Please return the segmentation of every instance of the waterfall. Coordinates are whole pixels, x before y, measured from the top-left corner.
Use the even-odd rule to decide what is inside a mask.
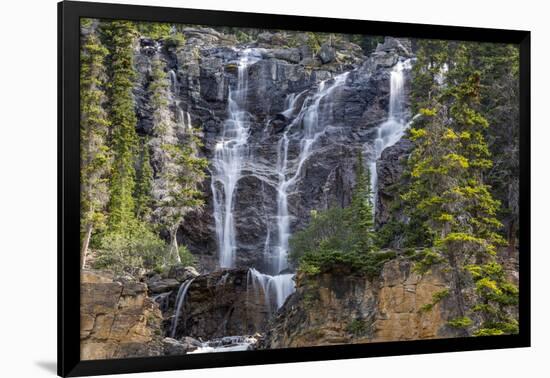
[[[335,89],[344,85],[348,76],[349,71],[336,76],[327,86],[327,81],[320,82],[317,91],[306,98],[297,116],[286,129],[278,145],[278,150],[276,171],[278,176],[277,199],[277,243],[274,247],[274,255],[271,270],[275,275],[288,268],[287,256],[290,233],[290,216],[288,210],[288,194],[300,176],[303,165],[312,154],[312,148],[318,137],[322,135],[329,124],[326,119],[319,119],[322,100],[329,97]],[[291,139],[289,133],[301,123],[303,129],[299,140],[300,146],[299,156],[293,167],[289,166],[288,154],[289,144]],[[291,94],[287,99],[287,109],[282,113],[287,117],[291,116],[295,110],[296,101],[306,92],[302,92],[297,95]],[[289,175],[289,171],[294,167],[294,173]]]
[[[176,123],[180,126],[185,130],[189,130],[192,128],[191,121],[191,116],[189,112],[183,110],[181,106],[181,101],[178,97],[179,89],[179,84],[177,80],[177,76],[174,70],[169,70],[168,73],[170,81],[170,90],[172,95],[172,99],[176,109]]]
[[[253,268],[249,269],[248,277],[249,289],[254,293],[256,301],[261,291],[264,296],[266,306],[269,312],[279,309],[284,303],[286,299],[295,290],[294,273],[284,273],[288,268],[288,256],[291,216],[288,209],[288,196],[299,178],[305,163],[312,154],[314,144],[330,124],[331,102],[328,103],[329,117],[319,117],[324,105],[323,100],[327,100],[336,89],[344,85],[349,73],[346,72],[337,76],[330,80],[320,82],[316,91],[305,98],[300,109],[296,109],[297,101],[308,92],[304,91],[297,94],[293,93],[288,95],[285,101],[285,110],[281,113],[286,117],[291,119],[297,110],[298,112],[284,132],[277,146],[277,153],[276,174],[278,179],[277,184],[277,197],[276,232],[274,245],[270,246],[272,238],[271,229],[268,227],[264,249],[264,253],[268,259],[268,268],[271,274],[262,273]],[[288,156],[290,142],[298,142],[300,147],[298,157],[290,162]]]
[[[254,337],[250,336],[226,336],[224,337],[215,339],[202,343],[202,346],[193,351],[188,352],[188,354],[194,354],[207,353],[220,352],[241,351],[252,350],[259,340]]]
[[[260,293],[263,293],[266,307],[270,313],[271,311],[281,308],[287,297],[295,291],[295,285],[293,280],[294,274],[291,273],[281,274],[273,276],[262,273],[251,267],[248,272],[247,283],[247,294],[251,291],[254,296],[256,301],[258,301]]]
[[[182,308],[185,302],[186,296],[189,288],[194,279],[189,280],[184,282],[180,285],[176,299],[176,308],[174,317],[172,321],[171,328],[170,337],[175,339],[177,328],[178,322]]]
[[[237,88],[230,90],[228,100],[228,117],[224,123],[222,139],[216,143],[213,165],[211,188],[213,195],[214,215],[219,252],[219,260],[221,268],[230,268],[234,266],[236,254],[236,237],[234,213],[234,200],[236,187],[241,175],[242,166],[247,154],[247,145],[250,122],[250,116],[246,109],[246,101],[248,85],[248,66],[260,58],[250,49],[245,49],[240,57],[238,64],[238,75]]]
[[[411,70],[411,61],[410,59],[403,61],[399,61],[393,68],[390,75],[390,89],[389,110],[388,119],[379,126],[376,131],[376,137],[374,143],[374,151],[372,159],[369,163],[369,168],[371,179],[371,186],[374,205],[376,204],[378,180],[377,175],[377,161],[385,149],[392,146],[402,138],[408,126],[406,120],[405,97],[404,88],[406,71]],[[373,206],[373,212],[377,207]]]
[[[159,307],[162,312],[166,312],[169,308],[169,298],[172,293],[172,291],[168,291],[168,292],[161,293],[153,296],[152,300],[158,304],[159,304]]]

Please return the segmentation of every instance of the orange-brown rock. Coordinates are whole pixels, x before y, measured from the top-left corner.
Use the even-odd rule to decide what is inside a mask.
[[[297,280],[297,289],[271,323],[263,347],[268,348],[299,347],[323,345],[425,339],[457,336],[456,331],[447,326],[447,321],[456,316],[451,298],[444,298],[427,311],[422,307],[433,302],[433,296],[447,287],[448,277],[435,267],[432,272],[422,275],[413,271],[413,263],[403,257],[386,262],[379,277],[372,280],[343,271],[336,271],[322,274],[310,280],[301,275]]]
[[[86,360],[160,355],[162,351],[162,334],[161,327],[162,317],[157,305],[147,295],[147,285],[129,280],[115,281],[112,275],[106,272],[83,270],[81,276],[81,302],[80,306],[81,320],[80,332],[81,346],[81,359]]]

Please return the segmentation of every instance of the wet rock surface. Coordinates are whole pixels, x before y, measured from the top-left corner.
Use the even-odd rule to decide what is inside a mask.
[[[333,204],[347,204],[354,182],[353,168],[357,153],[371,154],[374,130],[387,116],[390,69],[398,60],[410,55],[410,47],[405,40],[395,41],[389,39],[372,55],[365,57],[358,46],[348,42],[321,45],[318,58],[304,47],[286,47],[277,43],[284,37],[276,33],[266,33],[259,36],[255,49],[257,61],[247,67],[248,83],[246,109],[250,114],[251,123],[247,146],[248,157],[235,193],[236,234],[238,239],[236,267],[262,266],[262,251],[268,235],[275,233],[273,218],[276,214],[277,178],[275,172],[278,156],[278,146],[285,130],[298,115],[303,102],[313,95],[320,85],[330,85],[332,78],[345,71],[350,72],[346,82],[320,104],[319,119],[326,123],[325,132],[316,143],[315,152],[304,162],[288,204],[292,218],[291,231],[302,228],[307,221],[311,210],[325,208]],[[229,91],[237,85],[238,60],[244,50],[233,41],[212,30],[190,28],[183,31],[188,43],[180,47],[168,49],[150,40],[142,40],[140,49],[136,53],[136,64],[141,77],[135,91],[140,131],[145,134],[151,133],[151,111],[147,106],[147,88],[151,67],[151,48],[155,50],[171,73],[175,104],[189,116],[191,123],[202,130],[204,146],[202,153],[211,161],[213,157],[215,145],[222,135],[223,125],[228,116],[227,105]],[[212,194],[209,179],[203,185],[204,198],[208,206],[199,213],[189,214],[178,235],[180,243],[185,244],[199,258],[201,271],[213,271],[219,261],[212,205]],[[289,159],[296,159],[300,146],[301,126],[299,122],[289,144]],[[285,101],[290,94],[301,94],[302,98],[294,110],[285,112]],[[289,176],[297,170],[297,160],[289,163]],[[303,63],[308,56],[319,61],[310,65]]]

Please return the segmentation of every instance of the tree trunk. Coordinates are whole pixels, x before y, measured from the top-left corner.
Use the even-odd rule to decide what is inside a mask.
[[[181,264],[181,259],[179,255],[179,250],[177,240],[177,233],[178,227],[174,227],[170,232],[171,241],[170,244],[171,245],[170,250],[170,254],[174,256],[174,261],[175,259],[176,263]]]
[[[449,262],[451,267],[453,286],[453,294],[455,298],[457,306],[458,317],[465,317],[465,304],[462,291],[463,285],[459,266],[454,252],[449,253]],[[466,337],[469,336],[467,329],[460,329],[459,332],[462,337]]]
[[[87,256],[88,249],[91,236],[93,227],[91,223],[90,223],[86,226],[86,230],[84,238],[82,245],[81,252],[80,260],[82,269],[85,267]]]

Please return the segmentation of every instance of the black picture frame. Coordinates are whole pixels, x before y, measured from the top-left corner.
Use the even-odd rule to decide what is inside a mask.
[[[63,376],[76,376],[189,369],[340,359],[523,347],[530,347],[530,83],[530,32],[509,30],[341,19],[204,10],[83,2],[62,1],[58,5],[58,375]],[[387,35],[407,37],[488,42],[514,43],[520,45],[520,227],[519,334],[515,335],[406,341],[238,352],[142,358],[80,361],[79,319],[80,283],[79,268],[79,219],[79,30],[81,17],[183,23],[219,26],[232,26],[360,34]]]

